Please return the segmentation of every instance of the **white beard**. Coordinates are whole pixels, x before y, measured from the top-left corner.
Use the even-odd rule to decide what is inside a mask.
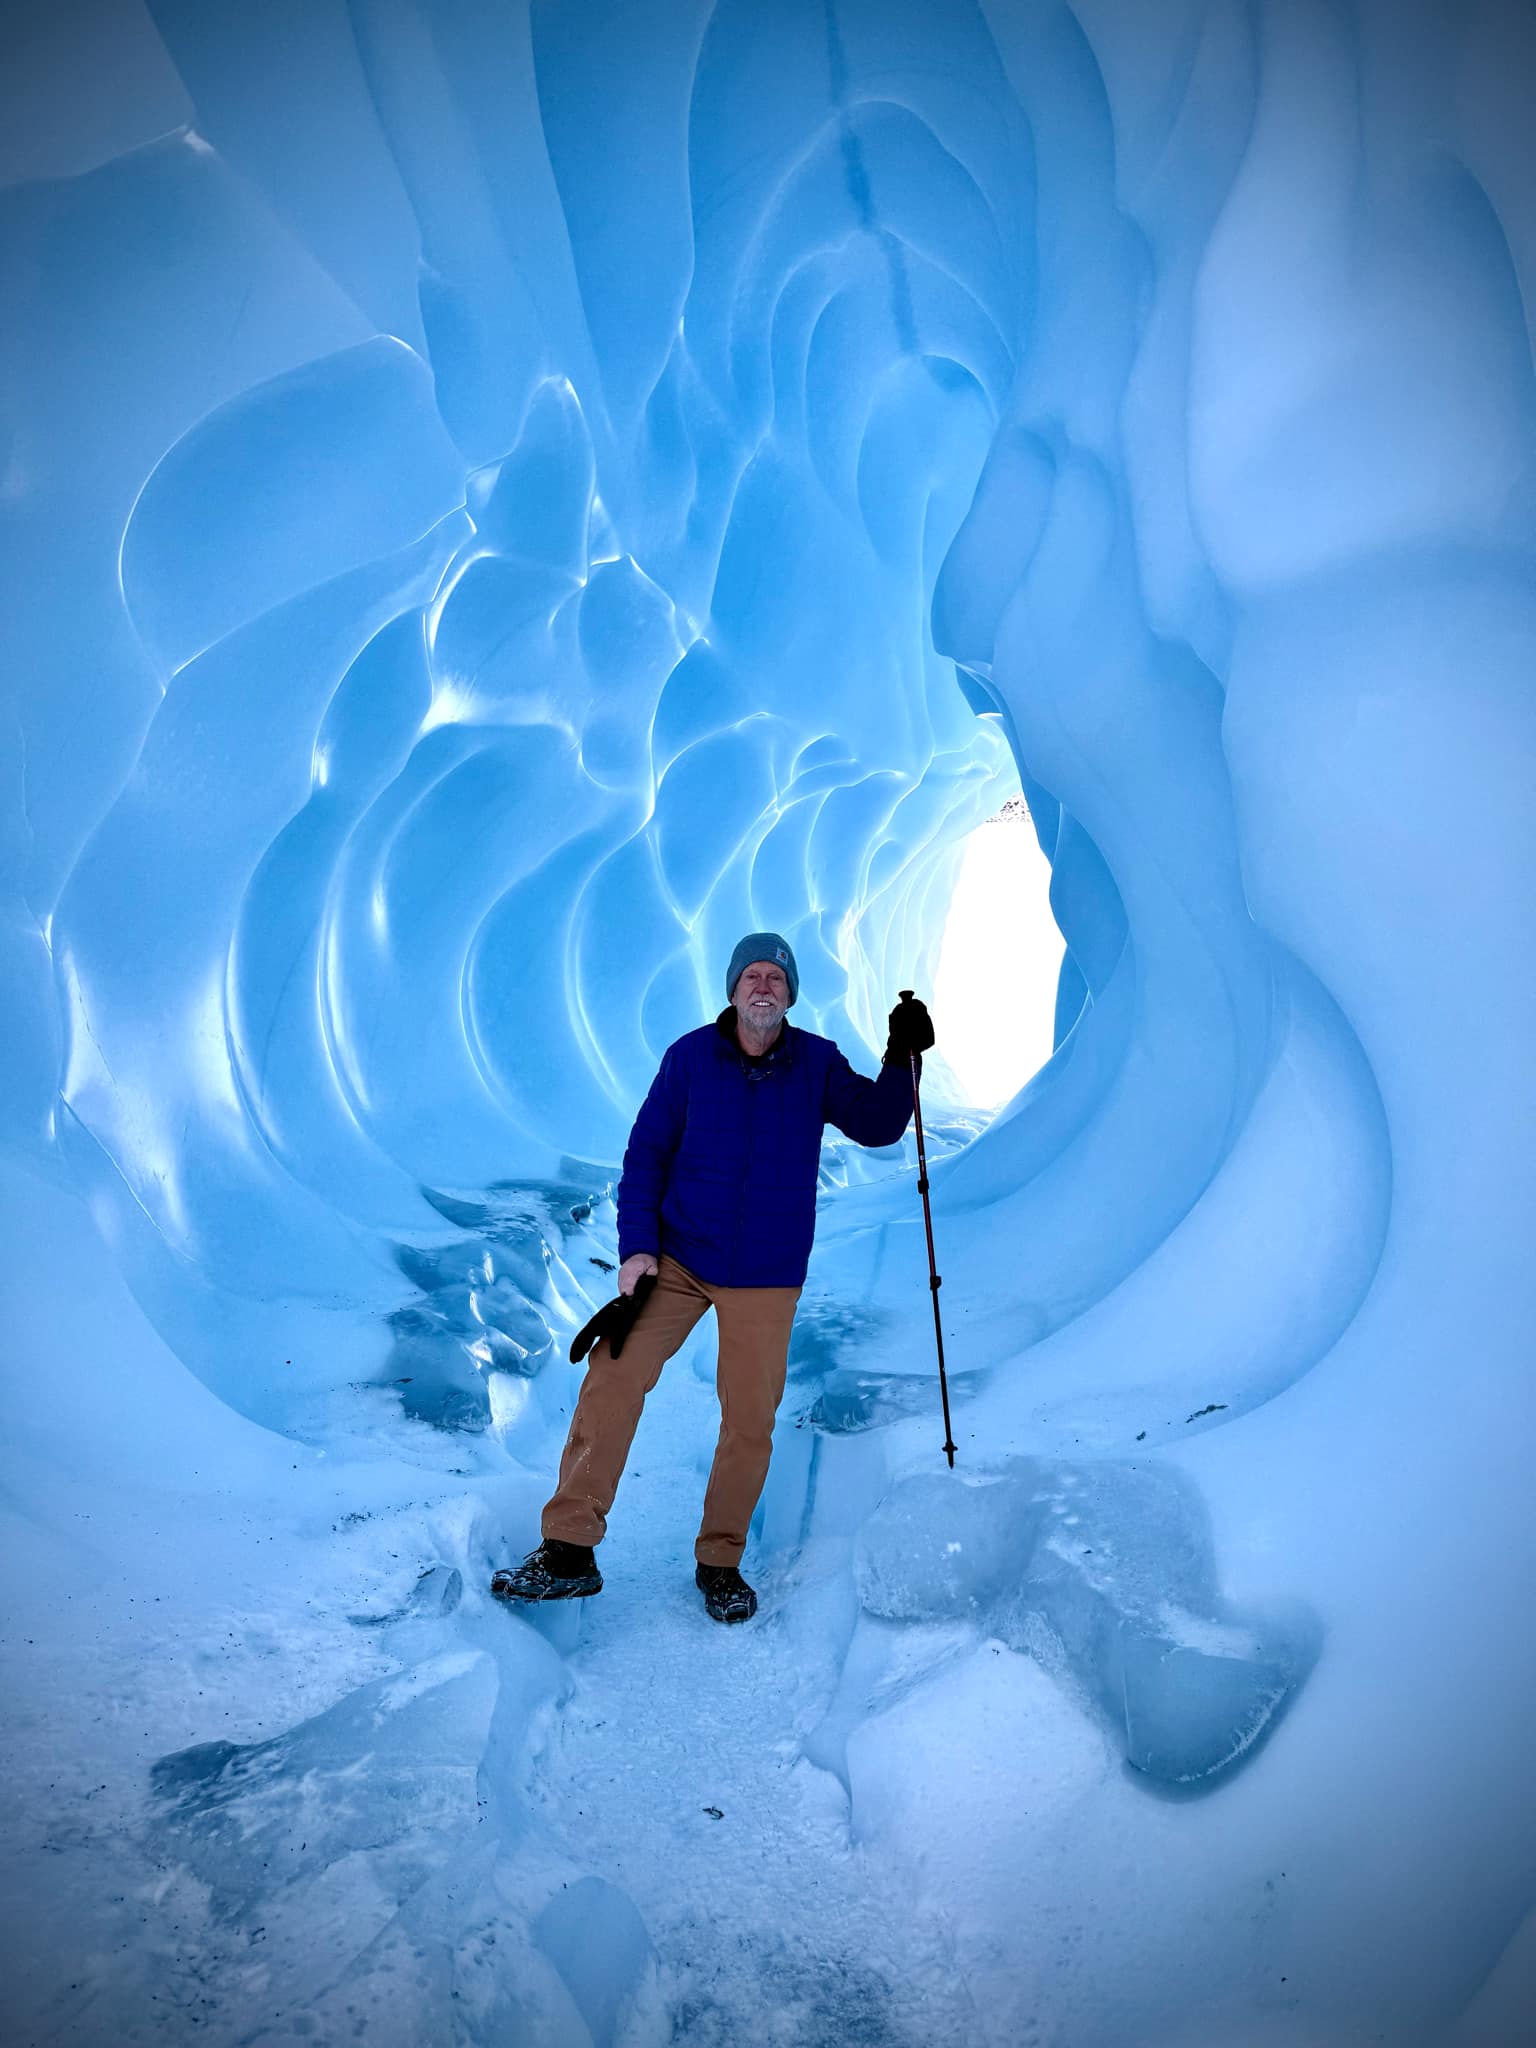
[[[774,1003],[763,1008],[749,1004],[744,1018],[738,1009],[738,1019],[754,1031],[765,1035],[772,1034],[787,1012],[787,1007]]]

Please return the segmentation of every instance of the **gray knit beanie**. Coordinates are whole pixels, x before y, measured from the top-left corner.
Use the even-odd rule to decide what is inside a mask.
[[[799,981],[798,970],[793,951],[781,935],[771,932],[754,932],[743,937],[734,949],[726,975],[727,1002],[733,1001],[735,988],[742,972],[751,963],[761,961],[779,965],[788,981],[790,1005],[798,999]]]

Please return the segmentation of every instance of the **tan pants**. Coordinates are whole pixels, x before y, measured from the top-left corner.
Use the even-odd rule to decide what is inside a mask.
[[[789,1336],[801,1289],[797,1287],[730,1288],[711,1285],[663,1254],[655,1286],[616,1360],[605,1338],[594,1346],[562,1458],[557,1488],[542,1512],[543,1537],[591,1547],[600,1543],[646,1397],[670,1359],[711,1305],[716,1309],[718,1332],[717,1386],[722,1420],[695,1548],[696,1561],[712,1565],[737,1564],[743,1554],[748,1525],[762,1491],[770,1461],[774,1420],[784,1387]]]

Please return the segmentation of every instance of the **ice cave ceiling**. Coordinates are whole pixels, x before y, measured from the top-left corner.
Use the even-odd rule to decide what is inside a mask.
[[[1494,1637],[1530,1572],[1518,1355],[1531,1307],[1517,1242],[1531,1209],[1529,807],[1536,542],[1536,18],[1526,6],[1366,0],[585,0],[111,1],[16,19],[0,135],[0,563],[9,712],[0,726],[1,1149],[80,1196],[150,1323],[227,1404],[298,1435],[355,1368],[351,1352],[280,1342],[292,1303],[340,1316],[371,1299],[408,1239],[490,1185],[602,1181],[664,1046],[718,1008],[720,968],[741,931],[781,928],[799,953],[803,1023],[874,1059],[897,987],[929,986],[965,835],[1023,788],[1066,943],[1051,1064],[933,1179],[948,1298],[978,1305],[963,1342],[972,1426],[999,1457],[1130,1455],[1153,1408],[1233,1447],[1195,1467],[1234,1557],[1239,1506],[1297,1469],[1340,1549],[1377,1704],[1409,1591],[1382,1590],[1447,1470],[1480,1475],[1464,1529],[1415,1568],[1459,1650]],[[1505,1935],[1531,1904],[1500,1776],[1527,1691],[1510,1650],[1489,1681],[1491,1765],[1447,1764],[1465,1826],[1441,1846]],[[882,1186],[847,1186],[822,1236],[893,1377],[926,1371],[931,1331],[891,1307],[920,1228]],[[1432,1679],[1384,1758],[1457,1727],[1451,1681]],[[1499,1952],[1421,1948],[1447,2013]],[[1383,1911],[1410,1952],[1422,1902],[1406,1874]],[[1338,1504],[1387,1442],[1365,1519]],[[1468,1595],[1470,1557],[1501,1565]]]

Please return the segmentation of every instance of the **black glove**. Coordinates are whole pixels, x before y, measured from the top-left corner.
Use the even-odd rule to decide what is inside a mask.
[[[935,1045],[935,1034],[927,1008],[910,990],[900,991],[901,999],[888,1016],[889,1036],[882,1064],[907,1064],[914,1053],[919,1054]]]
[[[633,1293],[628,1296],[620,1294],[601,1308],[580,1331],[570,1347],[569,1357],[573,1363],[583,1359],[601,1338],[607,1337],[613,1357],[618,1357],[637,1317],[655,1283],[656,1276],[642,1273],[637,1280]]]

